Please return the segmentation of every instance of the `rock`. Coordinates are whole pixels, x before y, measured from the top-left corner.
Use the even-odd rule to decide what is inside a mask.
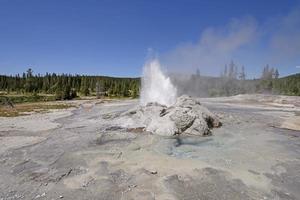
[[[150,173],[154,175],[158,173],[157,172],[156,170],[151,170]]]
[[[132,185],[127,186],[130,188],[134,188],[138,186],[134,184]]]
[[[41,198],[46,196],[46,193],[45,192],[40,195],[38,195],[34,198],[36,199]]]
[[[212,134],[211,133],[211,131],[206,121],[204,120],[206,119],[201,118],[197,118],[189,128],[185,130],[185,133],[193,135],[200,135],[204,136]]]
[[[188,96],[184,95],[179,97],[174,105],[169,107],[156,103],[149,103],[145,106],[140,106],[125,113],[119,118],[117,122],[128,128],[138,128],[144,127],[144,130],[150,132],[154,134],[165,136],[171,136],[179,134],[185,134],[200,135],[202,136],[211,134],[211,129],[221,126],[221,123],[216,115],[211,112],[206,108],[197,100]]]

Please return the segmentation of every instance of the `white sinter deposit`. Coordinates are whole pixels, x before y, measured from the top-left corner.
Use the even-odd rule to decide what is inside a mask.
[[[172,84],[169,78],[162,73],[158,59],[145,64],[142,82],[141,100],[140,101],[141,105],[121,115],[117,120],[117,124],[130,129],[143,128],[143,130],[156,134],[166,136],[170,136],[178,134],[207,135],[211,133],[211,129],[215,127],[219,127],[221,124],[217,117],[206,108],[200,104],[200,102],[195,99],[185,95],[178,98],[176,98],[176,89]]]
[[[171,136],[179,134],[187,134],[204,136],[205,135],[209,135],[211,133],[211,129],[217,127],[221,126],[221,123],[215,114],[211,113],[208,109],[200,104],[200,102],[195,99],[185,95],[179,97],[174,105],[168,107],[157,103],[149,103],[145,106],[139,106],[121,115],[122,116],[118,120],[124,127],[129,128],[142,128],[146,131],[150,132],[154,134],[166,136]]]
[[[148,103],[153,102],[168,106],[173,105],[176,101],[176,93],[177,93],[176,89],[171,82],[169,78],[164,75],[161,69],[159,61],[156,59],[146,63],[144,67],[142,81],[140,104],[144,106]]]

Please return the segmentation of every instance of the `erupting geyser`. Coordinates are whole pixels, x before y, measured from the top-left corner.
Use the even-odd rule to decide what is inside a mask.
[[[200,103],[197,99],[184,95],[177,98],[176,93],[176,89],[171,82],[169,78],[165,76],[161,70],[159,60],[152,60],[145,65],[143,74],[140,105],[122,114],[117,120],[118,125],[122,124],[122,126],[131,129],[141,129],[158,135],[171,136],[179,134],[204,135],[208,135],[211,133],[211,129],[217,127],[221,126],[221,123],[216,115],[212,113]]]
[[[153,102],[168,106],[175,104],[177,95],[175,94],[177,93],[176,89],[171,82],[169,78],[165,76],[160,67],[160,64],[157,58],[146,63],[143,70],[142,84],[141,93],[140,104],[144,106],[148,103]]]

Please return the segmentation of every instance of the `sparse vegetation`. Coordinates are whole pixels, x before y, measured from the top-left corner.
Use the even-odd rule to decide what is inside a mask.
[[[21,104],[16,104],[12,107],[8,105],[1,105],[0,108],[0,117],[13,117],[27,115],[33,112],[48,112],[49,110],[58,109],[65,109],[70,108],[75,106],[71,104],[53,103],[19,103]]]
[[[4,94],[0,95],[0,105],[3,105],[6,100],[7,102],[7,98],[8,100],[15,104],[21,103],[34,102],[53,101],[55,100],[55,96],[53,95],[42,95],[34,93],[34,94],[23,95],[21,94],[10,94],[8,95]]]

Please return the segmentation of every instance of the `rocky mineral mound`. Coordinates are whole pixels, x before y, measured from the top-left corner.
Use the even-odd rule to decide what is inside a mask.
[[[178,134],[184,134],[201,135],[199,136],[208,135],[211,133],[211,129],[217,127],[221,126],[221,123],[216,116],[203,106],[202,106],[200,102],[188,96],[185,95],[178,98],[175,104],[169,107],[155,103],[149,103],[145,106],[140,106],[136,108],[125,113],[121,116],[123,125],[128,128],[134,129],[135,128],[144,128],[145,131],[151,132],[155,134],[166,136],[170,136]]]

